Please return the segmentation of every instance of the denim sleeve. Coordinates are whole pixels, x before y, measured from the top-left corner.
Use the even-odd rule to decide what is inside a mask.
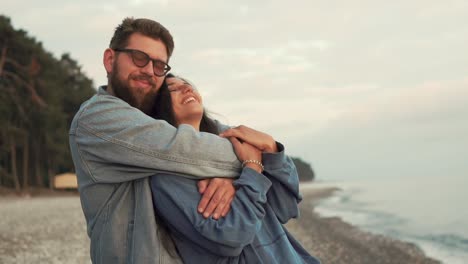
[[[153,203],[158,214],[168,225],[173,235],[182,236],[184,241],[191,241],[185,245],[176,245],[190,247],[191,242],[217,255],[228,256],[238,256],[244,247],[252,242],[261,225],[265,212],[266,194],[272,183],[266,177],[249,168],[244,168],[240,177],[233,182],[237,189],[235,196],[231,204],[231,210],[225,217],[218,220],[211,218],[204,218],[196,209],[201,198],[197,186],[197,181],[181,177],[172,177],[164,175],[157,175],[152,177],[151,184],[153,195]]]
[[[299,215],[298,203],[303,199],[299,191],[299,180],[296,168],[291,158],[285,155],[283,144],[277,143],[278,149],[278,153],[263,153],[262,158],[265,168],[264,174],[269,178],[272,183],[271,187],[267,194],[268,203],[272,208],[280,222],[284,224],[290,219],[298,217]]]
[[[109,95],[96,95],[82,107],[75,117],[70,130],[70,139],[75,150],[94,182],[117,183],[151,176],[158,172],[170,172],[196,178],[219,177],[237,177],[242,169],[229,141],[212,134],[196,132],[190,125],[181,125],[178,129],[161,120],[155,120],[117,98]]]

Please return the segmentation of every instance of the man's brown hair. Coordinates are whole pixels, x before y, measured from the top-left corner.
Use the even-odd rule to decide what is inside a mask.
[[[116,27],[114,34],[110,42],[109,47],[112,49],[125,48],[128,44],[129,37],[134,33],[139,33],[145,36],[152,38],[156,40],[161,40],[165,44],[168,56],[170,58],[174,49],[174,43],[173,38],[169,31],[163,26],[159,23],[153,20],[142,18],[135,19],[130,17],[128,17],[123,20],[121,24]]]

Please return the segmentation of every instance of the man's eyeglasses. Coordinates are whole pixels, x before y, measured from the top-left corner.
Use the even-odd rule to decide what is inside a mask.
[[[152,59],[149,55],[142,51],[133,49],[114,49],[114,51],[119,52],[121,52],[130,53],[133,63],[138,67],[144,67],[151,61],[152,61],[154,74],[160,77],[164,76],[169,72],[171,68],[168,64],[163,61],[156,59]]]

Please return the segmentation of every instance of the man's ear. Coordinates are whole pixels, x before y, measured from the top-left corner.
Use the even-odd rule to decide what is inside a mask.
[[[112,73],[113,65],[115,59],[116,59],[114,50],[108,48],[104,51],[103,58],[103,63],[107,73],[108,74]]]

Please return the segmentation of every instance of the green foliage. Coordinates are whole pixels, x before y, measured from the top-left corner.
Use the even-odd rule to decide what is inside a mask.
[[[69,152],[68,141],[68,130],[74,115],[79,108],[80,104],[95,93],[92,81],[82,73],[81,68],[77,61],[73,60],[69,54],[65,54],[59,59],[54,58],[52,54],[44,49],[41,44],[23,30],[16,30],[12,27],[10,19],[0,14],[0,164],[2,169],[0,173],[0,185],[11,186],[15,177],[21,182],[34,183],[40,185],[44,182],[41,175],[53,174],[73,170],[73,166]],[[23,170],[24,165],[36,169]],[[22,171],[28,171],[28,175],[21,175]],[[12,168],[13,164],[19,168]],[[19,175],[15,175],[16,170]],[[20,186],[26,188],[29,186]]]
[[[292,157],[292,159],[295,165],[298,172],[300,182],[301,181],[313,181],[315,178],[315,174],[310,164],[296,157]]]
[[[0,15],[0,185],[10,187],[27,188],[24,183],[41,186],[45,182],[50,182],[40,175],[51,176],[57,173],[73,170],[68,141],[68,131],[73,117],[82,102],[92,96],[95,92],[92,81],[82,73],[80,65],[68,54],[63,54],[59,60],[55,58],[43,48],[41,43],[29,36],[26,31],[13,29],[10,18]],[[298,158],[293,158],[301,181],[312,181],[315,177],[311,165]],[[29,166],[30,170],[23,170],[23,166]],[[28,175],[22,175],[22,171],[28,171]]]

